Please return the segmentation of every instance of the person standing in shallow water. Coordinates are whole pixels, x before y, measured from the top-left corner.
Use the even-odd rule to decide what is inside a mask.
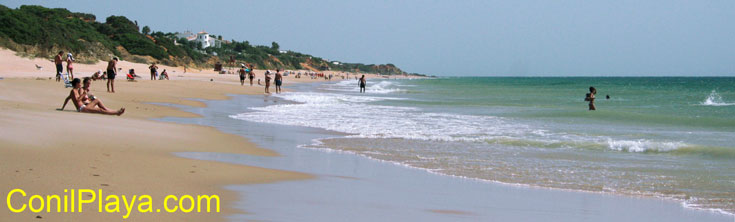
[[[360,93],[364,93],[365,91],[366,84],[366,80],[364,75],[362,75],[362,76],[359,80]]]
[[[282,78],[282,74],[280,73],[280,69],[277,69],[275,76],[274,82],[275,84],[276,89],[276,93],[279,94],[281,92]]]
[[[265,93],[270,93],[269,90],[271,78],[270,76],[270,72],[268,69],[265,74]]]
[[[594,102],[595,98],[596,90],[594,87],[590,87],[589,89],[590,93],[587,94],[585,100],[585,101],[589,101],[589,110],[596,110],[596,108]]]

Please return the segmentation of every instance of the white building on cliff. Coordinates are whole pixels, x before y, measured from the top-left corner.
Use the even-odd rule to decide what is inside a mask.
[[[217,39],[212,35],[204,31],[195,34],[190,31],[188,31],[181,33],[177,33],[176,36],[178,38],[184,38],[188,40],[189,41],[195,41],[201,44],[202,48],[214,47],[218,48],[221,47],[222,41]]]

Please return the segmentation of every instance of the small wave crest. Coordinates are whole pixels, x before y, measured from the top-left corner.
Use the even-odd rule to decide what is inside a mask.
[[[608,139],[607,144],[610,149],[619,151],[636,152],[638,153],[643,152],[667,152],[681,148],[687,146],[687,144],[680,142],[665,142],[645,140],[618,140]]]
[[[401,85],[399,85],[391,81],[382,80],[374,83],[368,82],[366,89],[366,93],[379,94],[385,94],[399,92],[403,92],[404,90],[398,87]],[[327,90],[333,91],[348,92],[354,92],[359,91],[359,87],[356,80],[345,80],[333,84],[329,84],[325,86]]]
[[[707,106],[728,106],[735,105],[735,103],[728,103],[724,101],[721,95],[716,92],[716,90],[712,90],[710,94],[708,96],[704,101],[700,103],[700,105]]]
[[[274,95],[298,104],[282,104],[249,108],[253,111],[230,116],[232,118],[256,122],[309,127],[318,128],[350,134],[351,138],[395,138],[415,140],[428,140],[446,142],[478,142],[519,147],[550,148],[566,148],[608,150],[636,153],[668,153],[685,147],[689,150],[676,153],[681,154],[721,153],[720,151],[714,152],[707,148],[699,149],[692,149],[693,145],[678,141],[673,141],[627,138],[617,138],[599,135],[593,136],[554,131],[539,126],[525,124],[512,119],[493,116],[483,116],[446,113],[429,113],[415,107],[391,106],[375,105],[370,102],[389,100],[400,100],[401,98],[353,95],[332,93],[306,92],[290,93]]]

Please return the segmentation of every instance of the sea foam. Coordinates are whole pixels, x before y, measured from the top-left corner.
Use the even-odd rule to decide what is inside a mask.
[[[728,106],[735,105],[735,103],[726,103],[722,98],[716,91],[717,90],[712,90],[711,92],[706,99],[702,102],[699,104],[706,106]]]
[[[309,127],[318,128],[345,133],[354,138],[392,138],[439,141],[446,142],[478,142],[504,145],[549,148],[578,148],[607,149],[628,152],[668,152],[688,145],[677,141],[660,141],[613,138],[606,136],[589,136],[558,132],[538,126],[521,123],[514,119],[492,116],[466,115],[450,113],[439,113],[427,112],[415,107],[389,106],[375,104],[375,102],[390,100],[399,100],[403,98],[312,92],[289,92],[273,96],[298,103],[292,104],[282,104],[248,108],[252,111],[229,116],[233,118],[256,122]],[[326,85],[326,89],[343,89],[354,81],[343,81],[338,83]],[[380,90],[396,85],[388,81],[381,81],[376,85],[381,85]]]

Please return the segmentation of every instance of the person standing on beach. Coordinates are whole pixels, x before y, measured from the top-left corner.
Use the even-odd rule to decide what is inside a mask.
[[[59,82],[61,78],[63,71],[62,59],[63,51],[59,51],[57,55],[54,58],[54,60],[56,68],[56,81]]]
[[[265,74],[265,93],[270,93],[269,90],[271,77],[270,76],[270,72],[268,69]]]
[[[365,92],[366,82],[365,75],[362,75],[362,76],[359,80],[360,93],[364,93]]]
[[[585,100],[585,101],[589,101],[589,110],[596,110],[596,108],[594,102],[595,98],[596,90],[594,87],[590,87],[589,89],[590,93],[587,94]]]
[[[118,57],[114,57],[113,59],[108,62],[107,71],[107,91],[110,92],[115,93],[114,88],[114,79],[116,75],[117,69],[116,65],[118,61]]]
[[[253,80],[255,76],[254,72],[254,68],[252,64],[248,64],[248,69],[246,70],[248,74],[248,77],[250,81],[250,85],[253,86]]]
[[[157,71],[158,67],[157,67],[155,62],[153,63],[151,63],[153,64],[149,66],[151,76],[151,80],[155,80],[156,78]]]
[[[238,71],[241,84],[241,86],[243,86],[245,81],[246,75],[245,65],[243,64],[241,64],[241,68]]]
[[[275,80],[274,80],[276,88],[276,92],[277,94],[281,92],[282,78],[282,74],[280,73],[280,69],[277,69],[277,71],[275,75]]]
[[[69,78],[72,79],[74,78],[73,73],[73,67],[72,62],[73,64],[74,60],[72,53],[68,53],[66,58],[67,66],[67,72],[68,72],[70,76]]]

